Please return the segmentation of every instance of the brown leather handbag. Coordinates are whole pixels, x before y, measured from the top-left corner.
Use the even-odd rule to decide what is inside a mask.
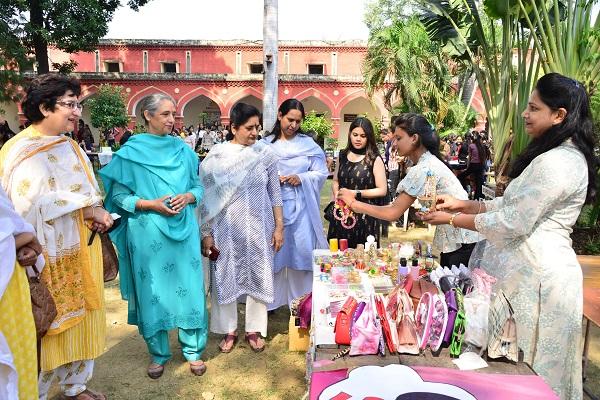
[[[100,233],[99,235],[101,240],[103,259],[103,264],[104,282],[108,282],[114,280],[118,276],[119,267],[118,258],[113,244],[109,237],[108,233]]]
[[[413,282],[412,287],[409,293],[411,299],[413,303],[413,309],[416,310],[419,302],[423,294],[427,292],[431,294],[438,294],[439,292],[436,286],[432,283],[422,278]]]
[[[57,310],[56,305],[52,297],[50,292],[44,283],[40,278],[40,273],[35,265],[32,267],[36,275],[33,277],[28,277],[33,316],[36,328],[36,334],[38,342],[46,334],[57,315]]]

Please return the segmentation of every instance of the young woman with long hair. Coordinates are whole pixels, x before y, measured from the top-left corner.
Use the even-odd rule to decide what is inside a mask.
[[[387,193],[387,182],[385,166],[377,147],[373,126],[366,117],[359,117],[354,120],[350,126],[347,146],[345,150],[340,151],[339,160],[334,171],[332,188],[335,199],[342,188],[351,191],[353,195],[370,204],[380,204]],[[328,238],[347,239],[350,247],[354,247],[358,244],[366,242],[367,236],[373,235],[379,243],[380,224],[378,220],[367,215],[357,215],[356,225],[351,229],[346,229],[337,219],[329,223]]]

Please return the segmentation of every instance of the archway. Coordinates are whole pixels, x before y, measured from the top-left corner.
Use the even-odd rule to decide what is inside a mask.
[[[301,101],[307,114],[312,111],[313,111],[317,114],[321,115],[325,115],[326,119],[331,120],[332,114],[332,110],[321,100],[314,96],[309,96],[301,100]]]
[[[219,125],[221,114],[220,108],[216,102],[204,95],[200,95],[187,103],[182,111],[183,117],[183,122],[186,127],[192,125],[196,128],[198,124],[203,124],[204,126]]]
[[[251,105],[255,107],[262,113],[263,105],[262,99],[260,99],[257,97],[253,95],[248,95],[236,101],[232,107],[233,108],[236,104],[241,102],[244,103]]]
[[[100,142],[100,132],[99,128],[94,127],[91,122],[91,117],[90,108],[86,106],[87,101],[92,98],[96,97],[95,93],[85,97],[82,101],[83,108],[82,113],[80,118],[85,124],[89,125],[91,131],[94,138],[94,144],[98,146]]]
[[[356,116],[366,116],[374,123],[380,124],[382,114],[380,110],[375,106],[365,97],[358,97],[345,104],[340,112],[340,127],[339,142],[338,146],[341,148],[345,148],[347,143],[349,127]],[[376,129],[379,127],[373,127]]]
[[[8,102],[4,103],[0,103],[0,122],[4,123],[4,121],[8,121],[9,128],[15,133],[17,133],[21,130],[19,129],[20,123],[18,112],[18,105],[14,102]]]

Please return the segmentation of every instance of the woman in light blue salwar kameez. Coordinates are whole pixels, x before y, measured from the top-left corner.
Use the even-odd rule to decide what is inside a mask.
[[[196,208],[203,196],[203,188],[197,174],[198,168],[198,156],[182,141],[168,135],[174,122],[175,107],[172,99],[163,95],[153,95],[143,101],[142,110],[149,133],[134,135],[113,157],[112,161],[100,171],[106,192],[106,209],[122,215],[122,224],[110,235],[119,252],[120,283],[122,295],[128,302],[128,323],[136,325],[147,344],[152,360],[147,375],[155,379],[162,375],[165,363],[171,358],[168,339],[168,330],[178,328],[183,355],[187,359],[193,374],[202,375],[207,368],[200,359],[207,341],[207,316],[201,259],[199,228]]]
[[[274,282],[275,294],[273,302],[267,307],[272,310],[285,305],[291,305],[292,300],[312,291],[312,250],[328,248],[321,219],[320,200],[320,193],[328,174],[324,151],[319,147],[311,137],[301,132],[300,125],[304,117],[304,109],[301,102],[292,98],[283,102],[279,108],[277,120],[270,135],[264,139],[278,156],[278,171],[280,179],[283,204],[284,230],[284,243],[282,249],[274,257]]]

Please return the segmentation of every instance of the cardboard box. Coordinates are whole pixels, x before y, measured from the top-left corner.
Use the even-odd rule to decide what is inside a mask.
[[[290,315],[289,326],[289,351],[307,351],[309,347],[310,338],[308,329],[303,329],[296,325],[296,317]]]

